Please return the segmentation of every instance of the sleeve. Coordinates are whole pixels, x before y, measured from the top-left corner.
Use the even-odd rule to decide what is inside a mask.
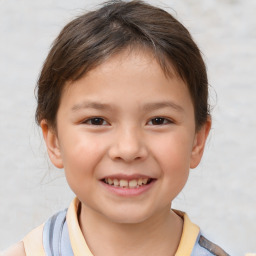
[[[43,230],[44,224],[41,225],[33,230],[27,235],[26,235],[22,241],[23,241],[26,254],[26,256],[36,256],[34,255],[41,256],[46,256],[43,246]]]

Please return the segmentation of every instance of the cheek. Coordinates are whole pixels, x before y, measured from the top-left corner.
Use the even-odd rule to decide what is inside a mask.
[[[68,139],[63,138],[61,146],[61,153],[63,160],[64,168],[66,173],[67,179],[75,179],[79,181],[83,181],[88,175],[93,175],[96,167],[100,160],[104,154],[104,150],[103,145],[99,139],[97,140],[94,136],[90,136],[86,135],[82,132],[80,133],[76,133],[72,136],[68,136]]]
[[[183,133],[174,133],[169,135],[157,136],[154,138],[152,135],[150,139],[151,141],[150,146],[151,150],[156,157],[161,162],[166,165],[180,166],[187,166],[189,169],[190,163],[190,159],[192,151],[193,143],[193,136],[189,136],[185,132]]]
[[[165,188],[172,189],[173,193],[177,193],[182,189],[186,182],[189,174],[190,165],[190,161],[192,146],[192,141],[190,136],[188,136],[184,133],[176,133],[170,136],[166,136],[159,138],[153,141],[151,149],[152,147],[153,154],[161,169],[161,174],[164,179]]]

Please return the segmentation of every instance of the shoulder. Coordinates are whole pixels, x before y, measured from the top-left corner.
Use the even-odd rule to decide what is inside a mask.
[[[22,241],[12,246],[5,251],[0,253],[0,256],[26,256],[25,250],[24,248],[24,244]]]
[[[199,235],[198,240],[196,244],[192,253],[192,256],[209,256],[213,255],[220,256],[229,256],[222,248],[208,240],[203,235]]]
[[[42,241],[42,235],[43,225],[41,225],[33,230],[24,237],[23,240],[16,244],[15,244],[9,248],[2,252],[0,252],[0,256],[19,256],[34,255],[45,255],[44,253]]]

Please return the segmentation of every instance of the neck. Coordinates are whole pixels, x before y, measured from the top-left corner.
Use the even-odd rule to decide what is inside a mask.
[[[90,209],[83,205],[82,207],[79,219],[80,226],[88,246],[95,256],[110,256],[121,255],[125,256],[150,255],[168,256],[174,255],[178,247],[182,232],[183,222],[181,218],[172,211],[168,209],[142,222],[133,224],[119,223],[114,222],[99,213],[92,212]]]

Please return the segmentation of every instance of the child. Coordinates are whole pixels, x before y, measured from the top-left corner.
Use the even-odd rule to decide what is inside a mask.
[[[38,104],[36,114],[36,120],[41,127],[51,161],[57,168],[64,168],[67,180],[76,197],[68,209],[57,213],[44,224],[32,231],[18,244],[8,251],[5,255],[81,255],[85,256],[146,255],[162,256],[173,255],[180,256],[197,255],[228,255],[219,247],[206,239],[195,224],[191,223],[186,213],[171,209],[172,202],[186,184],[190,168],[195,168],[200,162],[211,125],[211,120],[208,107],[208,86],[206,69],[198,48],[185,27],[165,11],[139,1],[111,1],[99,9],[80,16],[65,26],[55,41],[43,67],[38,83]]]

